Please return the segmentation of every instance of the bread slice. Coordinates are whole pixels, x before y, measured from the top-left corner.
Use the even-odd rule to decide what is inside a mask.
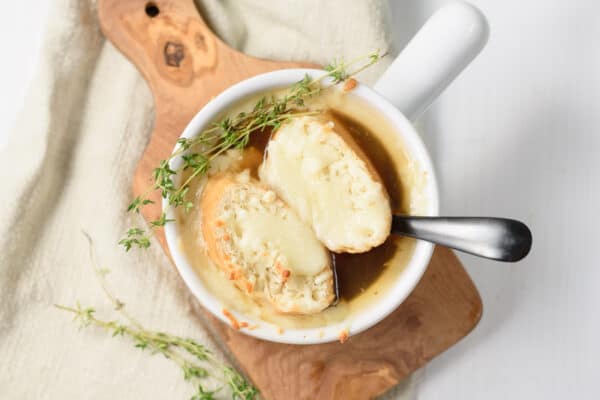
[[[222,174],[211,178],[204,189],[200,202],[201,228],[209,257],[242,291],[258,300],[267,300],[277,310],[283,313],[311,314],[321,311],[331,304],[335,297],[330,254],[318,240],[311,228],[300,219],[295,212],[272,191],[251,178],[247,172],[236,175]]]
[[[259,172],[261,180],[274,189],[307,223],[311,224],[317,236],[329,250],[336,252],[360,253],[382,244],[390,233],[392,214],[388,195],[380,177],[370,161],[341,122],[329,113],[323,116],[294,118],[279,128],[268,143],[267,154]]]

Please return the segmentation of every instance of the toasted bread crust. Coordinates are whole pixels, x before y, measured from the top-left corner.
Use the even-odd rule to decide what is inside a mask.
[[[223,251],[223,247],[219,245],[216,235],[219,230],[217,228],[223,227],[223,221],[217,218],[217,209],[219,202],[228,186],[235,183],[231,175],[227,174],[221,174],[210,179],[207,183],[203,191],[200,204],[201,214],[201,229],[209,258],[222,270],[226,273],[227,277],[241,290],[245,292],[252,292],[253,284],[247,280],[238,268],[230,262],[230,257]]]
[[[240,290],[247,295],[254,298],[267,301],[277,310],[283,313],[309,314],[320,311],[325,308],[334,300],[333,277],[329,258],[318,274],[313,277],[309,276],[298,275],[284,266],[278,261],[271,267],[263,267],[265,275],[256,279],[258,266],[252,266],[248,259],[237,266],[232,260],[232,255],[228,250],[232,238],[226,222],[219,218],[229,191],[245,185],[260,189],[265,193],[275,194],[267,188],[255,181],[247,183],[239,183],[231,174],[220,174],[211,178],[204,189],[200,202],[201,228],[208,256],[213,262],[234,284]],[[323,273],[326,278],[325,282],[320,284],[326,287],[324,296],[316,301],[306,301],[302,298],[296,302],[290,299],[290,294],[302,284],[313,284]],[[272,293],[273,283],[279,289],[279,293]],[[279,206],[288,207],[278,198]],[[294,280],[291,287],[289,284],[290,280]],[[253,276],[254,282],[248,277]],[[316,290],[323,289],[320,285]],[[254,267],[253,271],[247,270]],[[319,244],[325,253],[324,248]]]

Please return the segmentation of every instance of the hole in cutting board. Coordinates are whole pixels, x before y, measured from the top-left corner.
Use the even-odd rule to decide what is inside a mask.
[[[153,2],[150,2],[146,4],[145,9],[145,13],[151,18],[153,18],[157,16],[160,12],[160,10],[157,5]]]

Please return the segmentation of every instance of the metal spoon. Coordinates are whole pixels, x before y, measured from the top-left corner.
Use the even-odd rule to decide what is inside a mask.
[[[510,219],[486,217],[418,217],[394,215],[392,222],[392,233],[403,235],[435,243],[477,256],[499,261],[514,262],[521,260],[529,253],[532,243],[532,234],[528,227],[522,222]]]
[[[450,248],[481,257],[499,261],[514,262],[521,260],[529,253],[532,243],[532,234],[528,227],[520,221],[505,218],[483,217],[421,217],[394,215],[392,222],[392,233],[419,239],[442,245]],[[334,259],[332,266],[334,278],[334,285],[335,299],[331,306],[336,304],[340,298],[337,273]]]

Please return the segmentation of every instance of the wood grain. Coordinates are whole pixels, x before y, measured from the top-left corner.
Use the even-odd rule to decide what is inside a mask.
[[[482,310],[479,294],[457,258],[451,251],[437,247],[425,276],[411,295],[394,313],[374,327],[343,344],[337,343],[308,346],[283,345],[262,341],[243,335],[212,318],[215,330],[266,399],[362,399],[375,397],[390,388],[412,372],[465,336],[478,323]],[[213,34],[201,18],[192,0],[161,0],[150,2],[143,0],[98,0],[98,10],[101,27],[106,37],[134,63],[146,79],[154,95],[156,120],[150,142],[139,162],[134,178],[133,191],[136,195],[143,193],[151,182],[152,169],[171,152],[177,139],[191,118],[213,97],[229,86],[250,76],[277,69],[312,66],[306,63],[276,62],[249,57],[230,48]],[[155,195],[155,206],[144,208],[143,215],[147,220],[154,219],[160,214],[160,199]],[[158,238],[168,254],[162,231]]]

